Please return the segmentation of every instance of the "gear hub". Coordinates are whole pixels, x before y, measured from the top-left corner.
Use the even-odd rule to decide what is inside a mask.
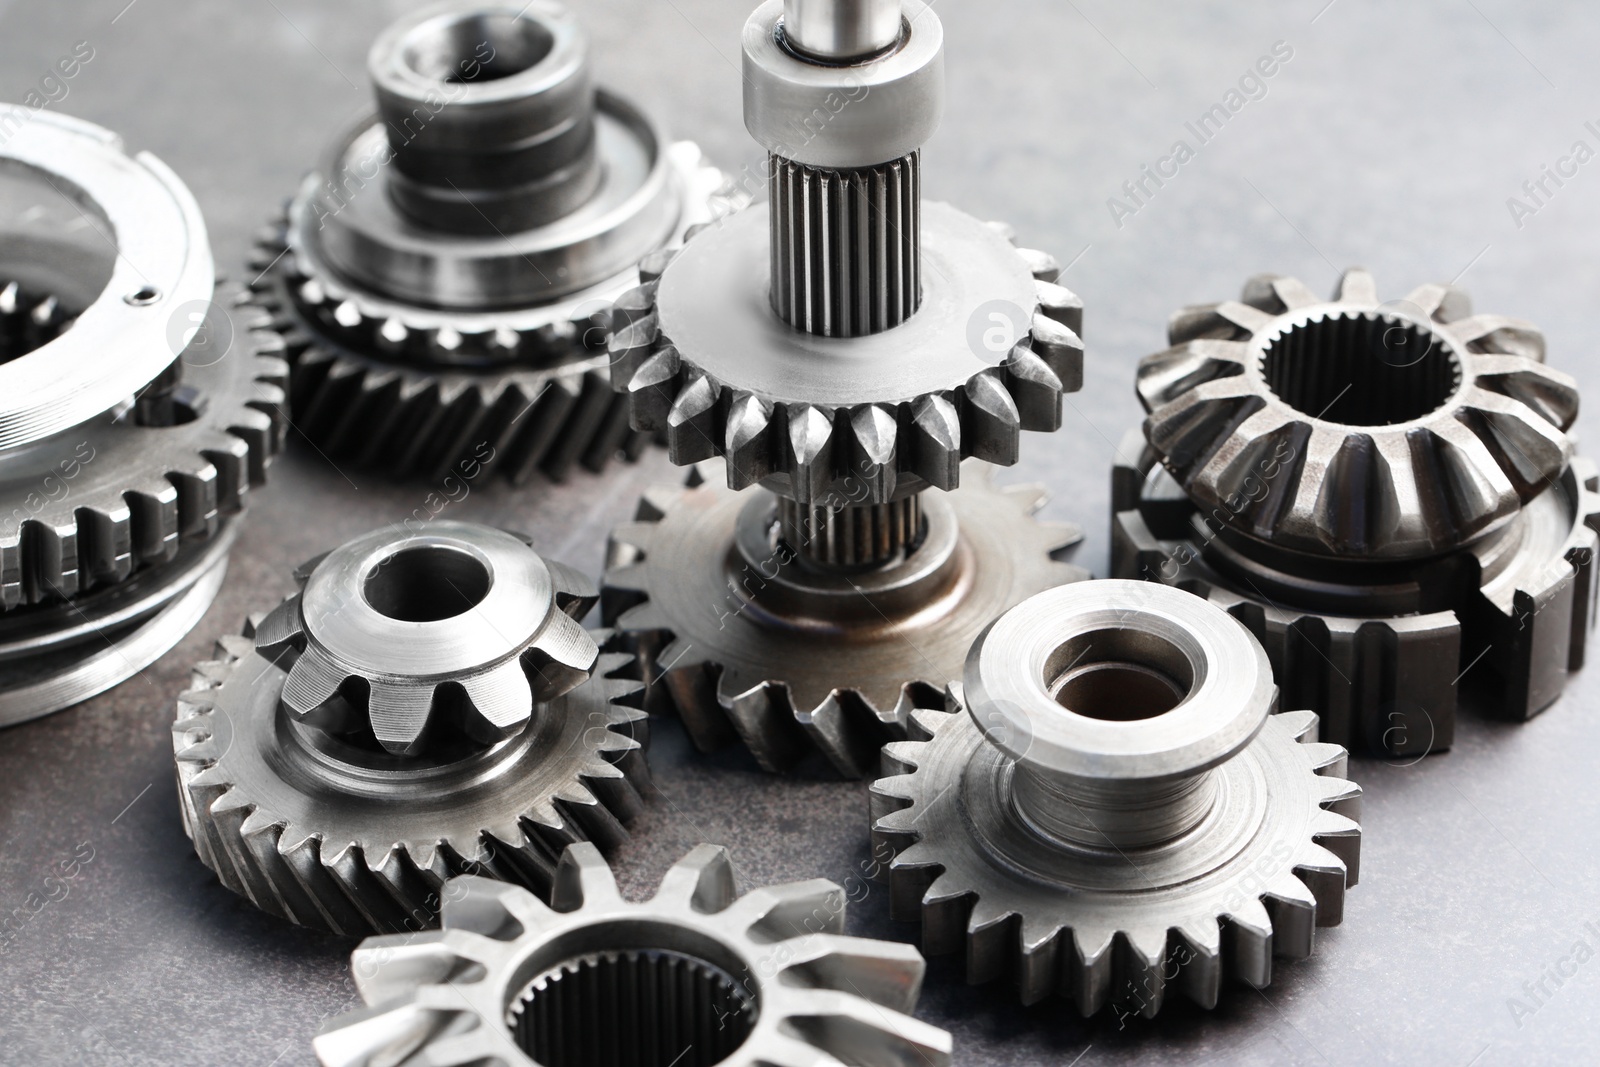
[[[1544,365],[1544,339],[1531,324],[1472,312],[1465,293],[1447,286],[1423,286],[1402,300],[1380,303],[1370,274],[1352,269],[1331,301],[1320,300],[1294,279],[1262,276],[1247,283],[1241,301],[1184,309],[1170,323],[1171,348],[1142,362],[1137,390],[1149,413],[1142,438],[1130,437],[1114,477],[1113,572],[1193,588],[1235,615],[1263,640],[1288,698],[1320,713],[1327,737],[1380,754],[1419,754],[1451,744],[1459,679],[1475,666],[1494,703],[1510,718],[1528,718],[1559,696],[1568,671],[1581,665],[1592,598],[1590,571],[1600,517],[1592,466],[1575,455],[1567,431],[1577,415],[1578,393],[1571,378]]]
[[[607,652],[576,622],[596,601],[592,583],[564,566],[544,560],[517,536],[486,527],[439,521],[419,535],[378,530],[300,568],[301,591],[218,647],[218,658],[197,668],[194,691],[181,697],[173,735],[185,825],[203,862],[231,889],[281,918],[346,934],[423,928],[434,921],[445,879],[467,871],[548,889],[556,856],[574,839],[616,844],[640,803],[645,732],[636,683],[617,679],[630,657]]]
[[[769,206],[736,213],[645,268],[645,284],[618,300],[618,331],[611,341],[613,383],[628,395],[635,428],[665,434],[674,463],[724,462],[715,477],[727,484],[646,498],[638,523],[615,534],[604,604],[607,619],[638,636],[649,679],[660,680],[702,746],[741,736],[768,768],[788,766],[816,748],[844,775],[866,774],[882,741],[901,736],[916,697],[955,676],[970,639],[1000,611],[1041,589],[1086,575],[1055,560],[1078,534],[1032,523],[1033,490],[1003,496],[986,482],[959,488],[963,459],[1015,464],[1021,430],[1059,429],[1062,394],[1081,386],[1081,302],[1055,282],[1060,270],[1049,255],[1014,248],[1008,230],[920,198],[920,146],[937,125],[943,98],[943,36],[939,19],[921,0],[834,3],[770,0],[755,11],[743,30],[746,128],[770,152]]]
[[[352,955],[352,971],[366,1008],[330,1022],[314,1042],[324,1067],[369,1067],[400,1062],[501,1063],[514,1067],[574,1067],[599,1063],[631,1067],[795,1067],[831,1063],[892,1067],[915,1063],[945,1067],[952,1061],[950,1035],[909,1016],[918,1001],[925,964],[909,946],[844,936],[845,892],[825,879],[757,889],[740,897],[726,850],[701,844],[669,870],[651,901],[624,901],[601,854],[590,845],[576,844],[560,860],[548,906],[523,889],[479,878],[460,878],[447,884],[441,931],[367,939]]]
[[[367,59],[378,110],[336,141],[289,205],[286,219],[263,233],[256,255],[256,299],[273,313],[295,366],[291,401],[298,428],[333,458],[377,466],[399,476],[441,477],[460,464],[503,471],[519,483],[538,471],[559,479],[575,461],[597,469],[619,450],[635,457],[649,439],[628,429],[626,408],[610,394],[605,375],[610,301],[638,282],[638,261],[711,217],[728,186],[691,143],[668,141],[664,130],[631,103],[593,84],[587,37],[566,8],[550,0],[510,3],[446,0],[405,16],[380,34]]]
[[[1087,1016],[1109,1006],[1127,1014],[1155,1015],[1172,987],[1207,1009],[1216,1005],[1225,976],[1260,988],[1270,981],[1272,956],[1304,957],[1311,952],[1314,928],[1341,922],[1345,889],[1357,881],[1360,789],[1344,779],[1345,749],[1316,742],[1317,716],[1309,712],[1274,713],[1278,696],[1265,653],[1240,624],[1198,597],[1160,585],[1108,579],[1041,592],[1003,615],[973,644],[961,684],[950,687],[948,712],[918,712],[911,740],[885,748],[885,777],[873,785],[874,846],[894,857],[887,869],[893,916],[921,922],[925,953],[964,953],[969,982],[1012,976],[1025,1004],[1059,993]]]
[[[173,173],[149,153],[130,155],[111,131],[59,115],[31,112],[0,149],[0,439],[0,726],[72,705],[142,671],[195,625],[220,586],[247,492],[260,483],[281,444],[284,365],[279,341],[233,289],[218,286],[205,226],[194,198]]]

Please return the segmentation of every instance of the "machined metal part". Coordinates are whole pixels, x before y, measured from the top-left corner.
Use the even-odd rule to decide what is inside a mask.
[[[447,883],[441,931],[367,939],[352,955],[352,972],[366,1007],[329,1022],[314,1044],[325,1067],[375,1067],[380,1064],[505,1064],[509,1067],[572,1067],[598,1063],[648,1067],[803,1067],[833,1063],[878,1067],[951,1063],[951,1036],[912,1017],[926,965],[909,946],[844,936],[845,892],[822,879],[737,893],[734,870],[725,849],[701,844],[670,869],[652,900],[624,901],[600,853],[579,843],[562,856],[548,905],[520,888],[478,878],[460,878]]]
[[[925,953],[963,953],[970,983],[1012,978],[1025,1004],[1059,994],[1086,1016],[1109,1007],[1121,1013],[1154,1016],[1174,989],[1206,1009],[1217,1005],[1225,978],[1260,988],[1271,981],[1273,955],[1302,958],[1312,952],[1314,929],[1341,922],[1345,890],[1358,879],[1360,788],[1345,780],[1346,750],[1317,740],[1317,716],[1304,711],[1275,714],[1278,694],[1265,653],[1240,624],[1199,597],[1158,584],[1106,579],[1041,592],[1003,615],[973,645],[960,683],[949,687],[947,711],[917,710],[911,739],[884,749],[884,774],[872,787],[874,848],[894,855],[887,868],[893,917],[920,922]]]
[[[300,569],[301,591],[217,646],[217,659],[199,665],[172,728],[185,826],[202,861],[232,890],[279,917],[345,934],[422,929],[433,922],[447,878],[477,872],[547,892],[562,848],[578,839],[614,846],[641,805],[646,731],[638,684],[622,677],[632,657],[598,647],[608,639],[577,624],[597,598],[591,582],[567,568],[541,559],[520,537],[472,524],[438,521],[416,534],[390,528],[357,539]]]
[[[1297,281],[1263,276],[1248,283],[1242,302],[1187,309],[1172,319],[1173,348],[1145,360],[1139,390],[1151,413],[1143,432],[1124,441],[1113,480],[1113,575],[1162,581],[1201,593],[1242,620],[1266,646],[1287,700],[1319,712],[1325,738],[1381,755],[1418,755],[1451,745],[1459,687],[1464,680],[1509,719],[1527,719],[1560,696],[1568,672],[1581,666],[1594,603],[1592,568],[1600,515],[1592,465],[1576,455],[1566,431],[1579,402],[1570,378],[1543,366],[1543,337],[1526,322],[1471,313],[1463,292],[1426,285],[1402,301],[1378,304],[1370,275],[1348,271],[1333,302],[1316,302]]]
[[[441,477],[467,463],[473,477],[498,469],[520,483],[538,470],[558,479],[577,461],[596,470],[618,452],[636,457],[650,439],[629,430],[625,406],[607,393],[605,372],[611,301],[638,283],[637,263],[659,249],[680,243],[688,229],[742,203],[692,143],[669,141],[663,129],[632,103],[593,84],[585,35],[563,6],[544,0],[529,4],[447,0],[407,15],[381,34],[368,57],[379,109],[339,139],[290,204],[285,219],[263,231],[255,251],[256,299],[272,311],[295,366],[292,401],[297,427],[332,456],[406,476]]]
[[[973,464],[960,490],[921,497],[921,540],[895,565],[864,570],[813,566],[780,530],[778,498],[760,489],[729,491],[712,463],[685,488],[663,488],[645,494],[634,522],[613,530],[602,594],[602,614],[636,650],[656,708],[675,710],[698,747],[707,752],[741,740],[765,769],[781,772],[818,755],[846,778],[872,774],[881,744],[902,738],[916,708],[943,707],[943,684],[958,675],[971,641],[997,615],[1041,590],[1088,577],[1087,572],[1057,559],[1081,537],[1075,527],[1032,519],[1045,496],[1037,486],[994,487],[983,464]]]
[[[185,635],[215,596],[248,491],[261,483],[282,439],[281,407],[287,372],[280,341],[234,287],[218,286],[204,224],[193,197],[174,174],[149,153],[130,155],[111,131],[54,113],[30,113],[0,147],[0,369],[0,724],[19,722],[69,706],[136,674]]]

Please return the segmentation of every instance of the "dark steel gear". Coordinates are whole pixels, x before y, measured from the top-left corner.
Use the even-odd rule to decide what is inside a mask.
[[[271,312],[295,367],[291,398],[297,428],[329,456],[408,477],[442,478],[464,462],[523,482],[537,471],[558,479],[576,462],[597,470],[617,453],[637,457],[650,438],[628,428],[626,406],[609,393],[606,371],[611,301],[638,282],[637,262],[741,201],[692,143],[668,141],[664,131],[634,105],[592,84],[585,34],[563,7],[548,0],[517,4],[447,0],[401,18],[376,40],[368,60],[379,108],[334,145],[326,161],[306,179],[283,220],[261,233],[253,261],[255,299]]]
[[[1575,456],[1566,430],[1576,416],[1578,396],[1570,378],[1542,365],[1543,339],[1530,324],[1471,312],[1465,293],[1445,286],[1423,286],[1402,301],[1379,304],[1367,272],[1352,269],[1332,302],[1319,302],[1294,280],[1264,276],[1247,283],[1243,301],[1180,311],[1170,326],[1174,347],[1144,361],[1139,393],[1151,412],[1143,431],[1125,440],[1113,480],[1113,575],[1164,581],[1204,595],[1242,620],[1266,646],[1287,700],[1319,712],[1328,739],[1383,755],[1418,755],[1452,743],[1459,680],[1470,670],[1503,715],[1524,720],[1553,702],[1582,658],[1594,602],[1591,572],[1600,518],[1592,465]]]
[[[874,847],[895,857],[887,866],[893,916],[920,922],[925,953],[962,953],[971,984],[1011,977],[1024,1004],[1062,995],[1086,1016],[1110,1007],[1124,1014],[1155,1016],[1172,990],[1209,1009],[1217,1005],[1225,978],[1260,988],[1271,981],[1273,955],[1300,958],[1311,954],[1315,927],[1340,923],[1345,891],[1358,877],[1360,789],[1344,779],[1345,749],[1318,741],[1313,712],[1275,713],[1277,694],[1267,656],[1241,625],[1197,597],[1159,585],[1107,579],[1049,590],[1010,610],[975,642],[961,683],[949,689],[949,711],[917,711],[912,739],[884,749],[885,776],[873,785]]]
[[[203,862],[232,890],[281,918],[346,934],[420,929],[433,923],[446,879],[462,873],[483,874],[547,890],[562,848],[579,839],[615,846],[641,804],[646,733],[638,683],[623,678],[632,657],[596,647],[608,637],[583,631],[576,622],[596,600],[592,583],[558,564],[545,562],[517,536],[484,527],[440,521],[418,534],[379,530],[314,561],[298,572],[303,591],[218,646],[218,658],[196,669],[193,690],[180,698],[173,736],[185,825]]]

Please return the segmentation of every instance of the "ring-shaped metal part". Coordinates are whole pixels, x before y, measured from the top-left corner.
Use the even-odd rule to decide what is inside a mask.
[[[898,48],[856,64],[826,65],[802,59],[782,43],[779,31],[784,12],[784,0],[767,0],[750,17],[743,30],[744,117],[747,130],[770,154],[819,168],[856,169],[895,160],[921,147],[936,130],[942,114],[944,95],[943,29],[939,19],[922,0],[902,0],[903,27]]]
[[[1107,580],[1062,586],[1038,594],[993,623],[974,644],[963,671],[967,710],[987,738],[1013,758],[1043,770],[1098,781],[1156,780],[1199,773],[1234,757],[1258,734],[1276,697],[1267,655],[1238,621],[1200,598],[1167,586],[1124,580]],[[1109,630],[1135,633],[1176,651],[1188,661],[1190,685],[1184,699],[1164,714],[1130,721],[1100,720],[1068,709],[1052,695],[1053,658],[1059,649],[1080,636]]]
[[[96,213],[109,222],[111,233],[102,235],[117,251],[110,281],[100,295],[62,335],[33,351],[0,365],[0,451],[40,441],[103,413],[132,396],[163,372],[180,355],[167,338],[172,310],[213,298],[215,267],[199,205],[173,172],[148,152],[129,157],[119,136],[95,125],[48,112],[27,111],[25,122],[0,146],[0,168],[32,172],[73,204],[92,227]]]

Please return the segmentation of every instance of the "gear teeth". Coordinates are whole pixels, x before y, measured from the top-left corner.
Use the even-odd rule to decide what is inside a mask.
[[[1020,422],[1020,429],[1043,432],[1053,432],[1060,428],[1062,420],[1062,383],[1049,366],[1026,345],[1017,345],[1005,366],[1008,391],[1013,398]]]
[[[785,458],[790,478],[790,489],[798,503],[808,504],[825,496],[831,483],[835,457],[833,426],[831,419],[822,411],[810,405],[798,405],[791,409],[788,417]],[[734,487],[730,476],[729,487]]]
[[[1273,940],[1274,932],[1272,919],[1265,904],[1258,898],[1252,896],[1223,916],[1222,936],[1225,954],[1230,963],[1229,975],[1257,989],[1270,985],[1272,973]]]
[[[959,467],[962,444],[960,420],[953,405],[944,396],[930,395],[920,401],[913,417],[911,447],[912,471],[934,488],[948,491],[954,489],[959,480]]]
[[[730,927],[760,942],[771,943],[810,936],[843,933],[846,901],[843,889],[823,878],[756,889],[746,894],[722,912]]]
[[[1020,442],[1021,417],[1015,402],[1003,383],[1001,372],[992,371],[977,375],[970,379],[964,389],[966,418],[963,425],[963,439],[971,456],[999,465],[1009,466],[1017,462]]]
[[[727,475],[730,488],[741,489],[756,484],[771,474],[775,467],[772,451],[771,425],[774,414],[773,405],[751,394],[743,394],[734,399],[727,421],[725,454],[727,458]]]
[[[868,485],[873,496],[886,499],[892,496],[898,483],[895,466],[895,455],[899,437],[896,419],[891,410],[884,405],[864,405],[853,414],[850,421],[851,430],[850,453],[846,458],[849,469],[855,471]]]

